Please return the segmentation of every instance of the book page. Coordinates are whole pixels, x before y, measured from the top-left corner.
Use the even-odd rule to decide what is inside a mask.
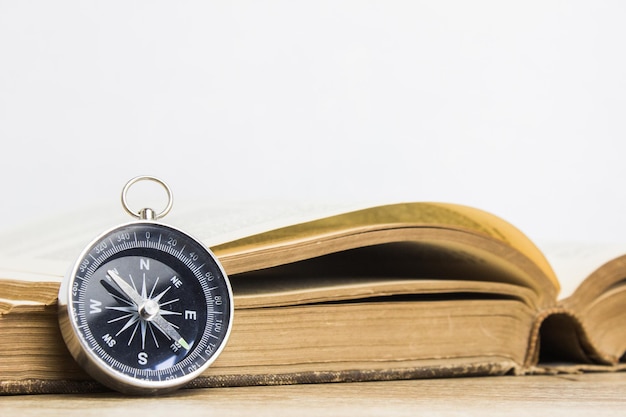
[[[224,255],[228,250],[228,242],[234,243],[235,250],[259,249],[260,245],[284,242],[291,244],[299,239],[312,239],[313,244],[325,233],[334,233],[371,226],[396,229],[409,224],[429,227],[440,230],[467,230],[503,241],[513,247],[532,246],[526,237],[507,223],[480,211],[448,204],[426,203],[417,203],[375,206],[358,203],[334,203],[330,204],[290,203],[275,201],[229,204],[183,204],[164,222],[187,232],[215,250],[218,255]],[[75,261],[85,247],[98,235],[114,227],[133,220],[120,209],[110,205],[72,213],[40,221],[17,229],[12,233],[0,237],[0,277],[34,281],[40,280],[59,281]],[[217,245],[227,241],[227,245]]]
[[[626,244],[614,243],[598,244],[577,242],[563,242],[549,241],[539,245],[546,255],[561,283],[561,290],[559,298],[563,299],[571,296],[584,280],[605,263],[622,255],[626,254]]]
[[[60,279],[90,241],[105,231],[124,223],[134,221],[119,205],[109,204],[76,211],[69,211],[65,214],[35,220],[31,223],[17,226],[0,236],[0,278],[10,277],[16,279],[35,281],[48,278],[52,281]],[[291,202],[275,200],[268,201],[215,203],[179,202],[171,214],[159,221],[178,228],[200,240],[208,247],[279,228],[366,207],[368,203],[348,202],[313,203],[307,202]]]

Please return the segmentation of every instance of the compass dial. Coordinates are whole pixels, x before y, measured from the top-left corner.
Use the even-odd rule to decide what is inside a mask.
[[[128,393],[155,393],[174,389],[196,377],[213,362],[224,346],[229,334],[233,316],[232,293],[227,277],[212,253],[199,242],[188,235],[172,227],[147,221],[139,221],[118,227],[100,236],[80,256],[59,294],[60,322],[62,332],[70,351],[76,359],[93,377],[109,387]]]

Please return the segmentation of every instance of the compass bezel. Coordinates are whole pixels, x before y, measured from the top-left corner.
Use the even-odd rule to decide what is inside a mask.
[[[69,351],[81,367],[95,379],[112,389],[129,394],[156,394],[175,390],[197,377],[214,362],[226,346],[232,328],[234,313],[233,293],[228,277],[216,256],[199,240],[187,233],[173,226],[152,220],[137,220],[113,227],[100,234],[86,246],[68,272],[62,283],[59,293],[59,326]],[[166,380],[145,380],[117,370],[106,362],[101,355],[97,354],[85,337],[85,332],[79,327],[78,308],[74,308],[73,304],[78,298],[75,294],[80,286],[74,286],[78,279],[85,279],[80,277],[81,264],[92,252],[96,246],[116,233],[129,228],[155,228],[183,237],[193,243],[195,247],[202,250],[202,257],[211,262],[211,266],[206,268],[216,272],[211,285],[218,285],[223,293],[227,294],[227,300],[223,300],[224,317],[220,333],[221,338],[210,353],[198,355],[199,345],[194,345],[188,353],[178,363],[195,354],[201,358],[182,374]],[[94,268],[94,273],[111,258],[110,254]],[[82,314],[86,314],[85,305]],[[202,337],[208,332],[206,328]],[[129,249],[121,249],[118,253]]]

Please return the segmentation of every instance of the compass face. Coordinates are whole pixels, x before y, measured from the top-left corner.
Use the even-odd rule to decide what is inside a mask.
[[[76,359],[93,377],[111,388],[130,393],[154,393],[174,389],[196,377],[210,365],[223,348],[230,332],[233,312],[232,293],[227,277],[211,253],[202,244],[186,234],[172,227],[146,221],[141,221],[121,226],[104,234],[93,242],[82,254],[60,292],[59,297],[61,330],[71,352]]]

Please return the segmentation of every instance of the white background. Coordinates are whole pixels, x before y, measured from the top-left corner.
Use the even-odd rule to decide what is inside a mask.
[[[70,1],[0,0],[0,137],[2,141],[0,231],[34,218],[110,202],[118,211],[118,195],[125,181],[138,174],[154,174],[166,180],[182,200],[249,200],[264,198],[324,201],[448,201],[476,206],[506,218],[536,240],[626,241],[626,202],[623,185],[626,174],[626,2],[594,1],[323,1]]]

